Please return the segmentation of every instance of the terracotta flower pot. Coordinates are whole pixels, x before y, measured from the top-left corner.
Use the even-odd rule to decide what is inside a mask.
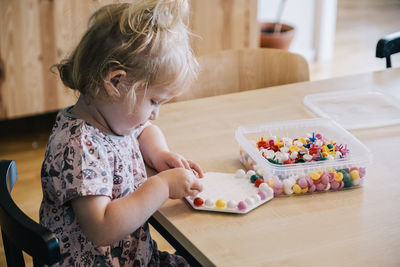
[[[279,33],[274,33],[274,30],[276,23],[261,22],[260,47],[272,48],[276,48],[281,49],[288,50],[293,39],[295,34],[295,30],[292,26],[285,24],[281,24],[281,29]]]

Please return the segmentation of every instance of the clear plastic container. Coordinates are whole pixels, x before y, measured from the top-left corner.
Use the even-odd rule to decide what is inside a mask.
[[[372,159],[372,155],[368,149],[357,139],[354,136],[333,120],[324,118],[277,122],[258,125],[241,126],[236,131],[236,138],[240,146],[240,160],[247,169],[252,169],[262,174],[265,180],[274,190],[276,195],[283,193],[287,194],[300,193],[311,193],[309,192],[336,190],[361,186],[366,176],[366,170]],[[279,165],[268,161],[261,153],[256,145],[256,141],[262,137],[269,139],[273,137],[277,137],[281,138],[286,137],[291,139],[305,137],[319,133],[324,137],[334,141],[338,144],[347,145],[349,152],[344,158]],[[324,187],[318,184],[321,180],[315,179],[317,175],[329,175],[329,184]],[[304,182],[307,182],[308,187],[306,190]],[[310,179],[313,182],[314,186],[310,183]],[[334,175],[334,182],[331,180]],[[341,181],[339,176],[343,176]],[[347,181],[350,176],[351,180]],[[336,174],[339,172],[343,174]]]

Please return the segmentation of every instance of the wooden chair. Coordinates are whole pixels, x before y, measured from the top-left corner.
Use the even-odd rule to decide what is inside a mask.
[[[387,69],[392,67],[391,60],[391,55],[400,52],[400,32],[394,32],[396,33],[389,34],[380,39],[377,44],[376,51],[376,57],[381,58],[386,58],[386,65]]]
[[[201,69],[198,78],[188,90],[181,95],[172,100],[179,101],[242,91],[304,81],[309,81],[309,69],[308,64],[302,56],[284,50],[267,48],[247,48],[249,49],[227,50],[220,51],[213,54],[201,56],[198,59]]]
[[[22,252],[23,251],[32,256],[34,267],[38,266],[51,265],[61,260],[59,242],[53,233],[30,218],[20,210],[11,197],[10,193],[17,179],[16,162],[7,160],[0,160],[0,224],[6,260],[8,266],[13,267],[25,266],[24,260]]]

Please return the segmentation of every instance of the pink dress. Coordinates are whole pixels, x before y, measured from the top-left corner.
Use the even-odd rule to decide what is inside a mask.
[[[136,129],[132,135],[126,136],[115,136],[103,132],[79,118],[69,113],[68,108],[59,112],[48,142],[41,173],[42,180],[43,198],[40,209],[40,223],[52,231],[59,238],[62,259],[58,265],[63,266],[155,266],[167,264],[171,266],[183,266],[187,263],[179,256],[158,251],[156,243],[151,239],[147,223],[123,239],[109,246],[99,247],[94,245],[83,233],[73,211],[70,200],[76,197],[95,195],[107,196],[112,200],[123,197],[135,191],[147,179],[145,167],[137,138],[145,126]]]

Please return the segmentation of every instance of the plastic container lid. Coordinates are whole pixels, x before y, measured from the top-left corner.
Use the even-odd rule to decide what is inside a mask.
[[[311,94],[304,97],[303,102],[307,108],[321,117],[330,118],[334,120],[345,128],[350,129],[370,128],[391,125],[400,123],[400,105],[382,92],[378,91],[352,90],[348,91],[338,91],[326,93]]]

